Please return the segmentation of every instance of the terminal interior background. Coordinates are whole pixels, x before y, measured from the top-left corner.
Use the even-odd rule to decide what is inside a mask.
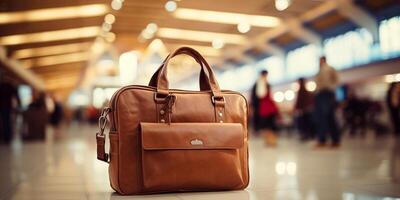
[[[308,199],[342,199],[346,200],[371,199],[400,200],[400,138],[395,136],[386,106],[386,97],[391,83],[400,81],[400,0],[201,0],[111,0],[57,0],[1,0],[0,7],[0,82],[14,87],[21,102],[12,100],[12,138],[10,142],[3,141],[0,145],[0,199]],[[213,68],[221,89],[240,91],[250,100],[250,92],[262,70],[268,70],[268,77],[274,100],[278,105],[280,113],[279,128],[276,147],[265,145],[262,137],[255,136],[250,125],[250,185],[246,190],[236,191],[193,193],[178,193],[144,196],[120,196],[112,191],[109,185],[106,164],[96,160],[95,151],[95,134],[101,109],[119,88],[132,84],[147,85],[151,76],[169,53],[180,46],[189,46],[199,51]],[[299,86],[296,80],[303,76],[306,80],[306,90],[314,92],[316,88],[314,77],[319,69],[319,56],[325,56],[328,64],[339,72],[340,85],[336,90],[336,99],[340,104],[345,103],[349,89],[362,100],[378,103],[380,110],[372,114],[377,127],[367,123],[363,134],[349,135],[348,131],[342,129],[342,145],[336,149],[314,149],[315,140],[301,141],[297,132],[293,112],[293,108]],[[171,88],[199,90],[198,79],[200,68],[194,60],[187,56],[177,56],[171,64],[168,73]],[[63,118],[58,128],[47,123],[46,112],[30,112],[29,107],[39,94],[44,94],[52,112],[56,104],[62,107]],[[342,117],[343,109],[339,106],[336,113],[340,125],[347,123]],[[0,94],[5,99],[5,89]],[[38,135],[42,128],[45,135]]]

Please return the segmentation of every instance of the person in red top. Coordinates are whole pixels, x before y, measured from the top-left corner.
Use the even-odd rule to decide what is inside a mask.
[[[273,99],[272,98],[271,90],[267,80],[268,76],[268,70],[262,70],[256,83],[252,89],[252,95],[251,99],[254,116],[253,114],[253,122],[254,128],[257,134],[264,136],[267,145],[276,145],[276,132],[277,130],[276,119],[278,116],[278,108]]]

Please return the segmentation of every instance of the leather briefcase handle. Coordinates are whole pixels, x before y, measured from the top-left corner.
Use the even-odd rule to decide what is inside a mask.
[[[209,82],[208,77],[202,67],[200,72],[200,76],[199,80],[200,90],[203,91],[207,91],[211,90],[211,89],[208,83]],[[148,85],[150,86],[157,87],[157,78],[160,71],[163,65],[161,65],[153,75],[150,80]],[[201,65],[203,64],[200,62],[201,63],[197,62]]]
[[[157,93],[164,94],[168,94],[169,84],[167,76],[167,68],[170,60],[174,57],[181,54],[185,54],[190,56],[194,58],[201,65],[202,69],[201,73],[200,74],[200,79],[201,85],[204,84],[202,85],[208,84],[209,88],[212,92],[214,97],[222,97],[220,94],[220,89],[213,72],[211,68],[204,58],[195,50],[189,47],[181,47],[168,56],[160,67],[158,72],[156,81]],[[207,75],[205,72],[208,72],[208,77]],[[201,77],[204,76],[204,78]],[[205,88],[204,85],[203,88]]]

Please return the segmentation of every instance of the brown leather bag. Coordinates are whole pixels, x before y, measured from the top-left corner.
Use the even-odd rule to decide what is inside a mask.
[[[110,102],[109,107],[104,109],[99,121],[101,131],[96,135],[97,143],[97,158],[102,161],[109,162],[109,175],[111,187],[120,194],[142,194],[187,191],[209,191],[245,189],[249,181],[247,132],[248,112],[248,106],[245,98],[239,93],[220,89],[212,70],[203,57],[196,51],[187,47],[181,47],[168,56],[153,76],[148,86],[141,86],[135,85],[123,87],[114,94]],[[201,65],[200,84],[201,91],[192,91],[168,89],[167,70],[168,64],[173,57],[180,54],[186,54],[192,56]],[[104,132],[108,115],[110,120],[110,154],[105,154],[105,136]]]

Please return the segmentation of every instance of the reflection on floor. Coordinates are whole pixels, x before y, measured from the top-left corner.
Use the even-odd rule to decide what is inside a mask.
[[[142,196],[120,196],[112,191],[109,185],[107,171],[107,164],[96,160],[94,140],[95,127],[83,125],[73,125],[69,128],[65,128],[64,133],[56,137],[50,134],[45,143],[36,142],[23,144],[17,142],[10,146],[0,146],[0,199],[136,199],[245,199],[289,199],[332,200],[343,199],[347,200],[366,199],[382,199],[387,200],[400,199],[400,141],[390,137],[376,139],[372,136],[355,139],[345,139],[342,148],[335,150],[313,150],[310,144],[301,143],[293,138],[280,139],[278,147],[274,148],[266,148],[260,139],[251,139],[250,144],[250,162],[251,182],[247,190],[241,191],[202,193],[184,193]]]

